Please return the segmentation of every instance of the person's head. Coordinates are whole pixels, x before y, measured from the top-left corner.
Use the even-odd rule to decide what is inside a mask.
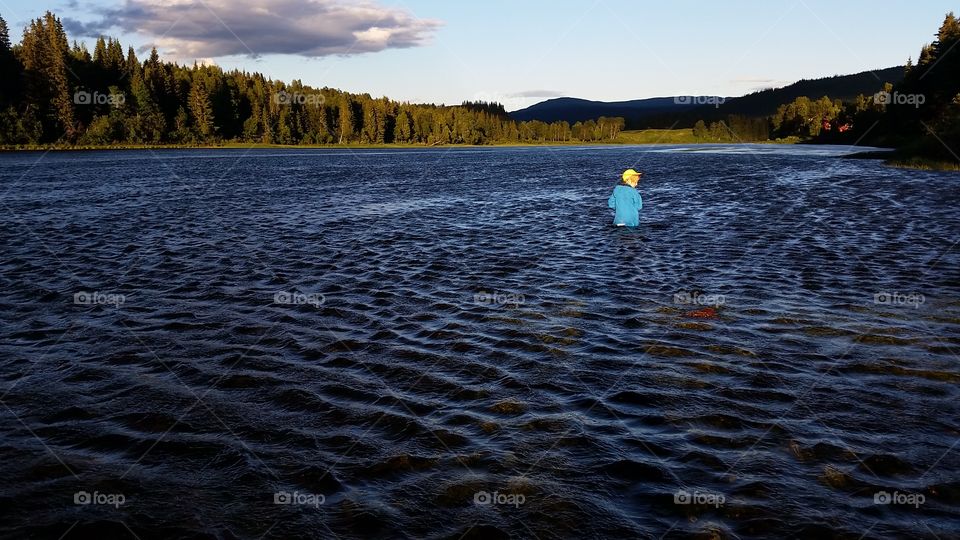
[[[636,187],[644,174],[635,170],[631,168],[625,171],[622,176],[622,181],[626,184],[632,187]]]

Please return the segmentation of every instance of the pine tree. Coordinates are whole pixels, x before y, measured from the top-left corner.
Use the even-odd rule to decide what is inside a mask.
[[[125,59],[122,47],[119,40],[109,39],[107,45],[107,64],[112,71],[117,74],[122,73],[125,66]]]
[[[16,101],[18,92],[18,84],[21,77],[21,72],[19,63],[13,53],[9,39],[7,24],[4,19],[0,16],[0,109],[4,109],[10,104]],[[12,128],[11,123],[12,118],[7,118],[7,126]],[[4,137],[8,140],[13,136]]]
[[[354,107],[352,100],[345,94],[343,96],[339,105],[339,144],[343,144],[350,141],[355,132]]]
[[[60,20],[51,12],[47,12],[44,17],[46,22],[46,36],[50,54],[49,55],[48,78],[54,89],[53,104],[57,114],[57,119],[68,140],[73,140],[75,136],[73,96],[71,91],[67,63],[69,49],[67,37]]]
[[[137,142],[156,143],[163,141],[166,129],[166,122],[157,105],[154,101],[144,80],[142,69],[134,69],[130,82],[130,96],[126,103],[128,112],[133,117],[128,124],[132,127],[128,131],[138,133]]]
[[[9,37],[9,30],[6,21],[0,15],[0,54],[6,54],[10,52],[11,48],[11,43]]]
[[[401,108],[397,116],[395,124],[395,141],[401,143],[408,143],[412,141],[413,137],[413,120],[409,113],[405,108]]]
[[[938,32],[938,39],[937,41],[939,45],[948,44],[960,38],[960,23],[952,11],[946,15],[943,23]],[[940,48],[941,52],[945,52],[946,49]]]
[[[374,144],[383,144],[385,139],[384,120],[384,113],[381,108],[379,102],[371,101],[365,101],[362,103],[363,113],[363,129],[362,127],[363,142]]]
[[[934,55],[933,48],[931,45],[924,45],[919,56],[918,61],[918,66],[926,66],[934,61],[933,59]]]
[[[192,117],[194,130],[201,141],[207,141],[212,137],[214,130],[213,108],[208,93],[199,82],[195,82],[191,87],[188,100],[188,104]]]
[[[99,68],[106,70],[107,66],[107,50],[105,37],[101,35],[97,40],[94,48],[93,61]]]
[[[131,76],[137,72],[142,72],[142,67],[137,57],[133,47],[129,47],[125,64],[125,71]]]
[[[33,21],[25,31],[21,46],[21,57],[24,67],[27,87],[25,97],[28,103],[36,106],[43,125],[43,140],[48,141],[58,140],[65,136],[69,140],[74,140],[75,136],[73,97],[69,80],[67,63],[70,52],[65,33],[59,20],[51,12],[47,12],[44,16]]]

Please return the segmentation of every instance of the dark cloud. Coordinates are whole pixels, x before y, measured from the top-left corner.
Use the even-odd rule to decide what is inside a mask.
[[[95,37],[109,34],[110,25],[105,26],[98,21],[91,22],[87,23],[76,20],[69,17],[62,17],[62,24],[69,37]]]
[[[382,6],[369,2],[351,2],[343,0],[128,0],[122,7],[102,9],[99,13],[100,19],[88,23],[64,18],[64,27],[72,34],[92,37],[110,34],[112,30],[143,35],[166,54],[183,59],[206,58],[240,54],[244,55],[289,54],[311,57],[354,54],[425,45],[441,23],[435,20],[422,20],[404,10]]]
[[[510,98],[547,98],[562,97],[566,94],[562,92],[550,90],[528,90],[507,95]]]

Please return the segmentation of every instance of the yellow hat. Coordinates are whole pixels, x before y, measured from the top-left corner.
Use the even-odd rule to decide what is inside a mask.
[[[625,171],[622,175],[622,179],[625,181],[633,177],[637,177],[639,179],[643,174],[631,168]]]

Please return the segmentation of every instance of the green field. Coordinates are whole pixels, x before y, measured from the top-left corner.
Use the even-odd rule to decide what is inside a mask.
[[[621,132],[613,143],[620,144],[701,144],[712,143],[735,144],[742,141],[729,140],[717,141],[706,141],[694,137],[692,129],[650,129],[646,130],[630,130]],[[796,144],[802,140],[798,137],[787,137],[789,138],[766,141],[748,141],[754,144]]]
[[[646,130],[633,130],[621,132],[614,142],[621,144],[697,144],[698,140],[694,137],[692,129],[650,129]]]

